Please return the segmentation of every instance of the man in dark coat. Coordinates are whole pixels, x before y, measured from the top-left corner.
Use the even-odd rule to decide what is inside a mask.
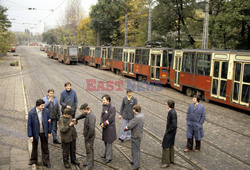
[[[78,101],[76,93],[71,87],[71,83],[70,82],[66,82],[64,86],[65,86],[65,90],[64,90],[61,92],[60,103],[62,107],[62,114],[65,108],[71,108],[73,110],[74,114],[73,113],[72,118],[75,118],[75,114],[77,109]]]
[[[63,160],[65,168],[70,168],[69,161],[69,156],[70,154],[71,162],[72,164],[76,165],[80,165],[80,164],[76,159],[76,142],[77,134],[76,130],[74,126],[74,122],[72,120],[72,116],[74,113],[72,109],[68,108],[66,108],[63,115],[60,119],[59,122],[59,126],[62,144],[63,152]]]
[[[139,105],[135,105],[133,108],[134,115],[135,115],[134,117],[127,126],[125,126],[124,130],[126,131],[131,130],[131,142],[132,160],[133,170],[135,170],[139,169],[140,165],[140,145],[143,134],[143,127],[145,122],[145,118],[143,114],[141,112],[141,106]]]
[[[162,154],[162,164],[161,168],[165,168],[170,166],[170,163],[174,163],[174,145],[177,128],[177,114],[174,108],[175,102],[172,100],[168,100],[167,103],[167,107],[169,111],[168,114],[167,120],[166,131],[163,139],[162,146],[163,147]]]
[[[183,151],[186,152],[191,151],[193,148],[193,137],[195,137],[196,144],[195,149],[195,150],[197,153],[200,149],[201,144],[201,140],[204,135],[203,128],[203,126],[202,126],[205,120],[205,109],[203,105],[199,103],[200,99],[199,96],[195,95],[194,95],[193,99],[193,103],[191,104],[190,105],[187,112],[187,148]]]
[[[54,95],[54,89],[49,89],[48,91],[48,95],[43,98],[43,99],[45,102],[45,108],[48,108],[50,112],[50,113],[52,128],[53,143],[57,144],[61,144],[57,139],[57,121],[58,121],[60,117],[60,113],[59,104],[57,99]]]
[[[100,121],[100,124],[102,128],[102,140],[104,141],[105,147],[105,152],[103,156],[101,157],[106,159],[105,163],[108,164],[112,159],[113,151],[112,146],[113,142],[117,139],[116,133],[115,118],[116,113],[116,109],[115,107],[111,105],[111,97],[108,95],[104,95],[103,97],[102,95],[103,105]]]
[[[119,119],[123,118],[122,119],[122,121],[121,134],[119,140],[121,140],[123,142],[125,139],[130,140],[131,136],[131,131],[127,131],[127,132],[124,131],[124,127],[129,123],[134,116],[133,109],[134,105],[137,105],[137,100],[136,98],[132,96],[132,92],[134,92],[130,89],[128,89],[127,92],[127,96],[123,98],[123,99],[120,111]]]
[[[85,118],[84,122],[84,126],[83,135],[85,139],[85,143],[86,153],[87,155],[86,160],[84,166],[86,166],[86,169],[91,169],[94,165],[94,146],[95,132],[95,128],[96,118],[92,111],[87,103],[85,103],[80,107],[80,111],[83,113],[77,117],[76,116],[75,122],[76,120],[76,124],[78,120]]]
[[[43,164],[49,168],[51,167],[50,163],[49,154],[48,143],[48,139],[51,135],[51,122],[49,110],[46,108],[44,108],[45,103],[42,99],[38,99],[36,102],[36,107],[33,108],[29,113],[28,118],[28,122],[27,126],[28,130],[28,136],[32,142],[32,151],[30,160],[29,165],[36,164],[37,162],[38,154],[37,150],[39,137],[41,141],[42,157]]]

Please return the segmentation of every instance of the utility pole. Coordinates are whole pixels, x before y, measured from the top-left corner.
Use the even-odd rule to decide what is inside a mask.
[[[152,41],[151,40],[151,28],[152,14],[152,9],[151,4],[152,6],[152,0],[148,0],[149,6],[149,15],[148,28],[148,42]]]
[[[204,10],[205,14],[204,21],[203,32],[202,45],[202,49],[208,49],[208,36],[209,20],[209,0],[204,0],[206,1],[205,8],[205,12]]]
[[[126,6],[126,14],[125,14],[125,40],[124,41],[125,41],[124,44],[125,46],[127,46],[127,42],[129,41],[127,40],[127,22],[128,22],[128,17],[127,17],[127,6]],[[125,4],[126,5],[126,4]]]

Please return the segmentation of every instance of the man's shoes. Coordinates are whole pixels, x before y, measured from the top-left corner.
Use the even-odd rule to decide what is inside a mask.
[[[107,157],[103,155],[103,156],[100,157],[104,159]]]
[[[195,149],[195,152],[199,152],[199,150],[197,149]]]
[[[110,163],[112,160],[106,160],[105,163],[106,164]]]
[[[162,167],[160,168],[166,168],[170,166],[168,164],[164,164],[160,166]]]
[[[57,139],[52,142],[55,144],[61,144],[61,141],[60,143]]]
[[[120,138],[117,138],[122,142],[124,142],[124,139]]]
[[[70,167],[69,163],[65,163],[64,166],[66,168],[70,168]]]
[[[185,151],[183,152],[186,152],[193,151],[187,148],[183,150]]]
[[[47,167],[47,168],[51,168],[51,166],[52,165],[48,164],[43,165]]]
[[[79,167],[80,163],[76,160],[71,162],[71,163],[75,165],[78,165]]]
[[[36,162],[29,162],[28,165],[32,165],[38,163]]]

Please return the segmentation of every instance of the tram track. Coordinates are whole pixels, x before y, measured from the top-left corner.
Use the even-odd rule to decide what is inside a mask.
[[[88,91],[87,91],[80,85],[75,81],[73,80],[69,77],[65,75],[62,76],[64,76],[68,79],[72,81],[72,83],[73,81],[75,85],[80,86],[78,87],[82,89],[86,92],[89,93],[94,96],[96,97],[94,98],[97,98],[100,102],[101,99],[94,94],[93,94]],[[155,135],[150,131],[146,129],[144,129],[147,134],[151,134],[152,137],[155,138],[156,141],[160,142],[162,140],[160,138]],[[63,73],[59,73],[61,72],[57,70],[58,73],[61,74]],[[159,117],[159,119],[161,119],[164,117]],[[96,77],[99,79],[102,79],[98,77]],[[151,100],[153,99],[149,98],[147,98]],[[45,96],[43,93],[42,96]],[[200,168],[196,168],[194,169],[198,169]],[[120,97],[122,96],[117,95]],[[159,103],[158,100],[157,103]],[[44,63],[47,64],[49,63]],[[185,159],[184,157],[183,159]],[[194,166],[193,164],[192,166]],[[165,106],[165,103],[164,104]]]

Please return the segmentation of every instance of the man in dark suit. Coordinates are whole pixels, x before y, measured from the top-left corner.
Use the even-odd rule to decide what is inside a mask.
[[[132,160],[131,164],[133,165],[133,170],[138,170],[140,166],[140,145],[143,133],[143,127],[145,122],[145,118],[143,114],[141,112],[141,106],[139,105],[135,105],[133,109],[133,111],[135,116],[134,117],[127,126],[125,126],[124,130],[126,131],[131,130],[131,138]]]
[[[28,118],[28,122],[27,126],[28,130],[28,136],[32,142],[32,151],[30,160],[29,165],[36,164],[37,162],[38,154],[37,150],[38,144],[39,137],[41,141],[42,157],[43,164],[48,168],[52,167],[51,166],[50,163],[49,154],[48,143],[48,139],[51,135],[51,124],[50,113],[48,109],[44,108],[45,104],[45,103],[42,99],[38,99],[36,102],[36,107],[33,108],[29,113]]]
[[[104,95],[103,97],[102,95],[103,105],[100,121],[100,125],[102,128],[102,140],[104,141],[105,147],[105,152],[102,158],[105,158],[105,164],[107,164],[112,160],[113,152],[112,146],[113,142],[117,139],[116,133],[115,118],[116,113],[116,109],[115,107],[111,105],[111,97],[108,95]]]

